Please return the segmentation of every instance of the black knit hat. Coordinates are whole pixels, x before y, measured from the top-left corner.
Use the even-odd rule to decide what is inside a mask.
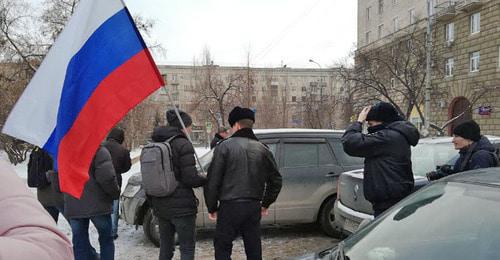
[[[370,111],[368,112],[366,120],[369,121],[371,120],[378,121],[385,123],[390,123],[403,120],[403,118],[399,115],[397,111],[392,104],[385,102],[381,101],[371,107]]]
[[[168,110],[166,113],[166,118],[169,126],[173,126],[175,127],[182,128],[182,126],[175,112],[175,110],[171,109],[173,110]],[[192,120],[190,116],[186,113],[183,111],[179,110],[179,113],[185,126],[188,127],[192,125]]]
[[[114,140],[121,144],[123,143],[124,139],[124,131],[121,129],[117,127],[114,127],[110,132],[107,137],[107,140],[113,139]]]
[[[231,127],[237,122],[240,120],[245,119],[249,119],[255,122],[255,113],[251,110],[247,108],[242,108],[238,106],[236,106],[229,114],[228,121]]]
[[[453,129],[453,134],[460,137],[471,140],[475,142],[479,141],[481,137],[480,131],[480,127],[479,126],[475,121],[471,120],[463,123],[457,126]]]

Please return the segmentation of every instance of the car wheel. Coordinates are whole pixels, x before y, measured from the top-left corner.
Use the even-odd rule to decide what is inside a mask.
[[[319,220],[319,222],[323,231],[329,236],[338,238],[342,237],[340,231],[336,228],[334,210],[335,198],[333,197],[331,198],[330,198],[324,203],[320,213]]]
[[[154,216],[153,211],[152,209],[148,209],[145,215],[143,223],[143,227],[144,233],[147,239],[153,243],[156,247],[159,247],[160,245],[159,224],[158,219]]]

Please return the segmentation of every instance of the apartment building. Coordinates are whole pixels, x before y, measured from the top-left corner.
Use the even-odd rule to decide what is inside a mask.
[[[474,119],[479,122],[485,134],[493,134],[500,135],[500,68],[500,26],[500,0],[468,0],[456,1],[442,0],[420,1],[386,0],[372,0],[368,1],[358,0],[358,48],[355,56],[368,52],[379,52],[384,49],[391,48],[396,40],[400,41],[405,34],[416,32],[425,38],[427,25],[429,20],[427,14],[427,3],[430,3],[431,25],[432,23],[431,104],[430,121],[439,125],[458,115],[464,114],[447,127],[447,132],[451,133],[454,126],[466,120]],[[410,119],[417,124],[420,120],[415,112]],[[360,66],[360,59],[356,59],[356,66]],[[402,97],[400,102],[407,102]],[[423,108],[423,104],[419,104],[419,108]]]

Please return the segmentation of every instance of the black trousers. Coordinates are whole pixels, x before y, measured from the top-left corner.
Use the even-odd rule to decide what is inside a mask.
[[[190,215],[168,219],[158,218],[159,222],[160,236],[160,251],[159,260],[166,260],[173,258],[175,247],[175,234],[177,232],[180,250],[180,260],[193,260],[195,255],[195,249],[196,231],[195,229],[196,215]]]
[[[262,259],[261,236],[260,224],[261,216],[261,202],[256,200],[238,200],[236,201],[227,201],[221,202],[217,216],[217,223],[214,241],[215,255],[215,259],[220,260],[224,260],[231,259],[232,247],[233,241],[240,235],[242,236],[246,255],[248,260]]]
[[[377,217],[385,211],[403,199],[404,198],[400,198],[398,199],[394,199],[383,201],[378,202],[376,203],[372,203],[373,211],[374,211],[374,215],[375,219]]]

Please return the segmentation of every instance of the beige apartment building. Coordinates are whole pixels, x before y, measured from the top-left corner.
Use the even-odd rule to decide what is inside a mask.
[[[448,126],[445,132],[450,133],[455,125],[465,120],[474,119],[480,124],[484,134],[491,134],[500,135],[500,0],[468,0],[456,1],[435,0],[429,1],[431,5],[432,35],[431,98],[431,108],[430,121],[439,125],[460,114],[465,114]],[[356,54],[373,51],[379,51],[390,46],[403,35],[416,31],[422,35],[426,35],[427,17],[427,1],[379,0],[358,0],[358,48]],[[416,123],[420,120],[417,116],[409,118]],[[357,67],[360,59],[356,59]]]
[[[336,69],[322,69],[292,68],[283,67],[276,68],[225,67],[216,65],[194,66],[160,65],[158,70],[164,76],[172,101],[163,88],[159,90],[149,98],[159,107],[170,107],[174,104],[193,115],[195,138],[199,142],[205,142],[216,130],[220,126],[227,126],[227,115],[235,105],[250,107],[256,111],[256,128],[303,127],[326,128],[341,128],[345,127],[340,103],[345,85],[339,76]],[[213,106],[215,99],[211,96],[220,95],[231,85],[232,87],[223,102],[224,109],[221,116],[219,106]],[[208,75],[211,79],[209,84]],[[209,90],[214,87],[214,91]]]

